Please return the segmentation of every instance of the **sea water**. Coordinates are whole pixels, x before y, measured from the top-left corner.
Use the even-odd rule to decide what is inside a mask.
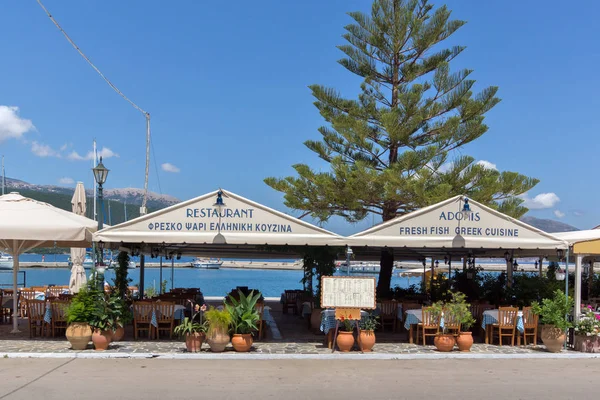
[[[297,270],[228,269],[222,268],[217,270],[186,268],[176,268],[172,271],[170,267],[164,267],[162,271],[162,280],[167,282],[167,289],[174,287],[192,287],[199,288],[205,296],[224,296],[237,286],[246,286],[252,289],[258,289],[266,297],[279,297],[286,289],[302,289],[303,270]],[[22,268],[23,274],[18,275],[19,286],[25,277],[26,286],[68,285],[70,276],[70,268]],[[145,268],[145,288],[153,287],[159,292],[161,276],[160,268]],[[420,283],[420,278],[401,278],[394,272],[392,279],[392,286],[407,287],[411,284],[416,284]],[[12,271],[1,271],[0,276],[0,287],[7,288],[12,286]],[[140,269],[128,269],[128,277],[132,280],[131,285],[139,285]],[[114,271],[109,269],[105,274],[105,280],[111,285],[115,276]],[[369,276],[377,278],[376,274],[354,274],[350,276]],[[91,270],[85,270],[89,274]]]

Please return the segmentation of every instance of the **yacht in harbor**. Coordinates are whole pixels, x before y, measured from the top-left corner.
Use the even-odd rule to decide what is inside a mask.
[[[208,259],[196,258],[192,263],[193,268],[206,269],[219,269],[223,263],[224,262],[219,259]]]
[[[13,268],[13,258],[10,254],[0,252],[0,270],[12,270]]]
[[[341,262],[338,268],[341,273],[371,273],[376,274],[380,272],[380,264],[377,262],[360,262],[350,261],[350,270],[348,270],[347,262]]]

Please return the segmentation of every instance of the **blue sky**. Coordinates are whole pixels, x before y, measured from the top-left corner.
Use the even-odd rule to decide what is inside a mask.
[[[221,187],[285,212],[281,195],[263,184],[263,177],[292,175],[291,165],[300,161],[326,168],[302,143],[319,137],[317,129],[323,122],[315,107],[307,85],[318,83],[336,88],[345,95],[354,96],[360,81],[335,62],[343,56],[335,46],[342,44],[343,27],[351,21],[345,12],[370,9],[367,0],[310,0],[295,2],[277,0],[220,2],[190,1],[103,1],[45,0],[44,4],[87,55],[130,98],[151,113],[154,152],[150,178],[151,190],[187,199]],[[447,0],[454,17],[469,21],[448,43],[468,46],[451,68],[472,68],[478,89],[497,84],[502,102],[487,115],[488,133],[461,151],[505,170],[514,170],[542,180],[528,195],[532,216],[558,219],[584,229],[600,224],[600,211],[595,200],[600,196],[595,167],[600,123],[597,119],[600,51],[595,30],[600,4],[591,0],[570,8],[563,2],[493,2],[474,0]],[[52,184],[81,180],[92,186],[91,161],[85,159],[95,137],[107,157],[104,162],[111,171],[106,187],[143,187],[145,151],[145,118],[113,92],[69,45],[34,0],[5,3],[0,18],[0,35],[4,38],[0,66],[0,153],[5,155],[7,175],[33,183]],[[336,219],[325,227],[346,235],[371,225],[371,219],[355,226]]]

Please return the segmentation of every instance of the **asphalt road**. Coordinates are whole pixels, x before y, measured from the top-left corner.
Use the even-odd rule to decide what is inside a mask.
[[[171,360],[151,359],[145,360],[111,359],[0,359],[0,399],[112,399],[319,399],[459,399],[464,400],[507,399],[591,399],[597,397],[600,374],[600,359],[550,360],[348,360]]]

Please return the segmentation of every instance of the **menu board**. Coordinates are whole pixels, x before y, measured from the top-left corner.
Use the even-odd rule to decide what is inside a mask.
[[[321,284],[321,307],[326,308],[349,308],[372,309],[376,309],[376,279],[368,277],[343,277],[323,276]]]

